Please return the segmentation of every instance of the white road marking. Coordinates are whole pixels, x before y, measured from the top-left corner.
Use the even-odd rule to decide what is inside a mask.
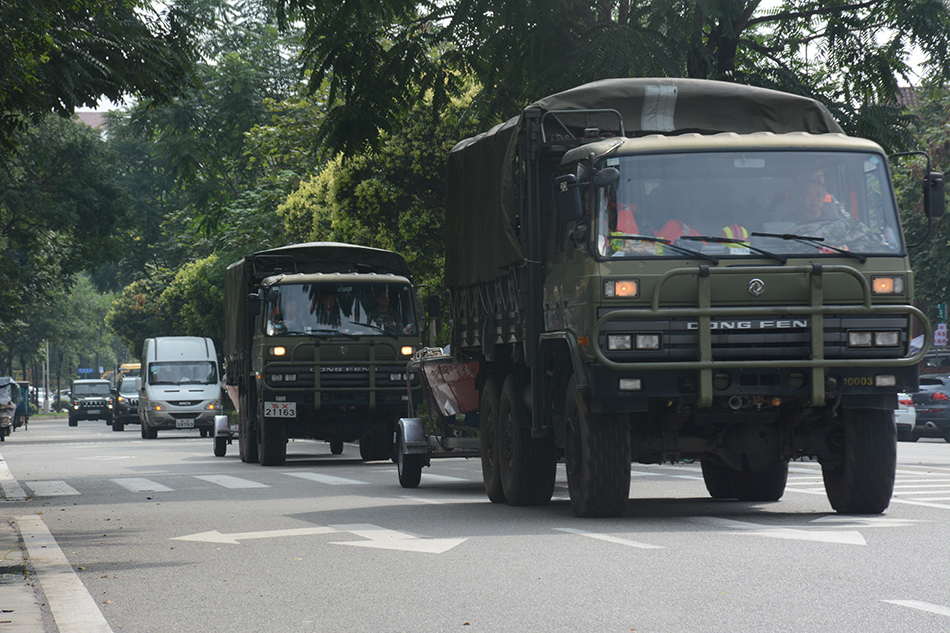
[[[224,475],[207,475],[205,476],[195,476],[196,478],[230,489],[265,488],[271,487],[268,485],[236,477]]]
[[[330,526],[341,531],[349,532],[370,540],[364,541],[354,541],[334,542],[333,544],[361,547],[440,554],[453,548],[467,540],[467,538],[446,538],[424,539],[410,535],[369,524],[351,524]]]
[[[309,472],[286,472],[284,474],[302,479],[313,481],[329,485],[350,485],[367,484],[368,482],[340,477]]]
[[[950,617],[950,607],[932,604],[920,601],[910,600],[884,600],[884,602],[906,607],[944,616]]]
[[[0,488],[2,488],[4,498],[9,501],[17,501],[26,500],[28,496],[11,473],[6,463],[0,454]]]
[[[643,549],[667,549],[666,547],[607,535],[589,532],[582,530],[571,528],[552,528],[559,531],[582,536],[594,539],[627,546]]]
[[[40,517],[35,515],[15,517],[15,521],[27,550],[30,561],[39,581],[56,624],[60,633],[113,633],[95,602],[77,575]]]
[[[243,540],[274,538],[318,534],[335,533],[339,531],[332,528],[317,526],[318,527],[300,528],[240,533],[224,534],[217,531],[212,531],[185,536],[172,538],[171,540],[191,541],[213,543],[233,544],[237,545]]]
[[[76,495],[81,495],[78,491],[67,484],[63,481],[26,481],[25,483],[32,491],[35,497],[63,496]]]
[[[759,536],[782,539],[855,545],[866,545],[866,541],[858,531],[833,531],[805,530],[793,528],[767,526],[715,517],[699,517],[694,520],[703,523],[711,524],[730,531],[725,533],[737,534],[744,533]]]
[[[125,488],[131,492],[172,492],[173,489],[153,481],[146,478],[123,478],[121,479],[112,479],[113,482]]]
[[[464,478],[426,473],[424,473],[423,478],[426,482],[435,483],[469,482],[473,480]]]

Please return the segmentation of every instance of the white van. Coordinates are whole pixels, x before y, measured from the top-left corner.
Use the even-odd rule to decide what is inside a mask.
[[[139,414],[142,438],[155,439],[159,429],[199,429],[202,438],[213,432],[214,417],[222,411],[218,364],[215,347],[211,338],[191,337],[156,337],[145,340],[142,356],[142,376],[135,379],[139,389]]]

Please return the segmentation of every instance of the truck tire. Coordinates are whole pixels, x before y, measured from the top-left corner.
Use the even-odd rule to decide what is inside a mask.
[[[547,438],[532,440],[530,430],[523,423],[531,417],[525,406],[513,374],[509,374],[505,379],[500,396],[496,429],[500,477],[504,496],[508,504],[513,506],[542,505],[549,502],[553,493],[556,470],[556,461],[553,449],[547,450],[549,442]]]
[[[145,430],[146,436],[145,434],[146,439],[157,439],[158,433],[158,428],[146,425]]]
[[[344,447],[344,441],[338,438],[334,438],[329,441],[331,454],[335,455],[339,455],[343,453]]]
[[[225,457],[227,450],[227,437],[214,437],[214,443],[213,454],[217,457]]]
[[[711,497],[715,499],[728,499],[737,498],[735,482],[735,475],[739,472],[729,467],[720,465],[707,460],[701,460],[701,469],[705,485]]]
[[[483,386],[480,394],[479,415],[479,429],[482,472],[486,493],[490,501],[494,503],[505,503],[505,498],[501,480],[497,439],[498,435],[496,429],[498,424],[499,402],[495,377],[489,377]]]
[[[260,464],[264,466],[280,466],[286,462],[287,442],[285,422],[275,418],[266,423],[262,421],[259,425],[259,438],[258,453]]]
[[[259,459],[256,422],[256,406],[246,391],[240,395],[239,422],[238,426],[239,430],[239,452],[242,462],[249,463],[258,463]]]
[[[360,455],[363,461],[373,461],[388,460],[391,458],[393,450],[392,437],[392,431],[388,432],[367,432],[362,435],[359,443],[360,451]]]
[[[140,421],[140,434],[142,439],[146,439],[148,438],[147,431],[147,425],[144,421]]]
[[[892,496],[896,469],[896,426],[890,411],[871,409],[845,409],[841,415],[840,439],[841,454],[840,459],[821,463],[826,493],[831,505],[839,514],[880,514],[886,509]]]
[[[70,416],[68,419],[68,426],[74,427],[78,426],[78,421],[77,419]]]
[[[402,445],[401,430],[397,430],[399,437],[396,442],[397,450],[397,465],[398,479],[401,486],[405,488],[414,488],[418,487],[421,481],[422,470],[425,464],[425,455],[408,455],[398,448]]]
[[[124,423],[123,421],[115,420],[112,425],[112,430],[116,432],[120,432],[124,431]]]
[[[599,414],[595,417],[590,411],[586,400],[576,387],[576,377],[572,376],[568,384],[565,405],[566,433],[565,458],[571,505],[578,517],[610,517],[622,515],[626,508],[629,495],[631,454],[629,422],[624,414]]]

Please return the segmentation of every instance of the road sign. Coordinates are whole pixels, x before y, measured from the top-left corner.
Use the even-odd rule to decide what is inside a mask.
[[[92,369],[94,368],[78,368],[78,370],[77,370],[79,374],[92,374],[94,370]]]
[[[934,346],[947,346],[947,327],[946,323],[939,323],[935,329],[934,334]]]

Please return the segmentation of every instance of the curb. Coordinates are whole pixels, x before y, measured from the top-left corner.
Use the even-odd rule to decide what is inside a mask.
[[[0,631],[7,633],[46,633],[42,614],[40,597],[28,558],[23,546],[18,532],[10,520],[0,522]]]

